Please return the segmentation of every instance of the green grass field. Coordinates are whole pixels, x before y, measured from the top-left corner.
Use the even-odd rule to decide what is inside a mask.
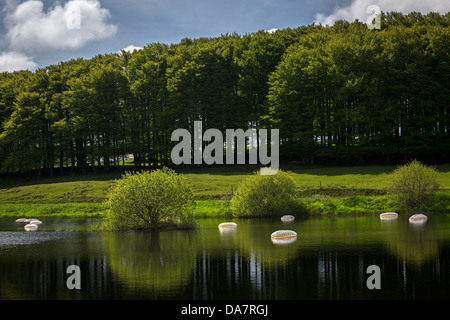
[[[2,178],[0,182],[0,216],[26,216],[42,214],[68,216],[78,215],[89,216],[101,216],[102,209],[101,204],[115,180],[121,178],[121,171],[110,173],[86,174],[78,174],[41,178]],[[311,210],[321,213],[328,212],[340,213],[348,211],[359,213],[392,208],[392,204],[385,190],[389,174],[396,168],[392,166],[334,167],[313,167],[309,168],[292,165],[286,165],[280,167],[293,177],[299,193],[299,197],[304,198]],[[178,169],[187,179],[192,186],[197,202],[196,215],[203,216],[226,215],[226,201],[237,188],[240,182],[245,176],[258,168],[254,166],[231,166],[225,165],[216,167],[206,167],[194,169]],[[442,203],[437,206],[444,210],[450,210],[447,197],[450,193],[450,164],[436,166],[439,172],[438,179],[440,185],[439,198]]]

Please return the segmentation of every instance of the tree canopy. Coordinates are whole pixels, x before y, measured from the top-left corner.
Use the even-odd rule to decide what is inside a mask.
[[[127,157],[133,158],[136,166],[170,165],[171,133],[179,127],[192,131],[194,121],[201,120],[204,128],[228,129],[275,128],[280,129],[280,155],[283,159],[305,163],[329,163],[333,162],[376,163],[404,161],[414,158],[423,160],[448,161],[450,116],[449,111],[450,14],[431,13],[424,15],[414,12],[406,15],[393,12],[381,14],[381,29],[368,29],[366,23],[339,21],[332,26],[311,25],[268,32],[262,31],[244,35],[228,34],[213,38],[185,39],[175,44],[152,43],[138,51],[99,55],[90,59],[75,59],[36,70],[0,74],[0,173],[31,172],[37,174],[53,174],[67,170],[86,172],[123,165]]]

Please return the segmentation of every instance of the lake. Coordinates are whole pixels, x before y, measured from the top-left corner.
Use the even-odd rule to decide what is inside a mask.
[[[397,220],[381,221],[377,215],[357,217],[309,217],[286,223],[276,219],[200,219],[198,229],[185,231],[94,232],[89,229],[94,220],[86,219],[44,220],[36,232],[24,232],[23,223],[16,223],[14,218],[0,218],[0,300],[29,299],[148,299],[152,300],[233,299],[255,300],[330,299],[450,299],[450,214],[430,214],[426,223],[412,226],[408,220],[409,215],[400,215]],[[297,232],[297,240],[288,244],[274,244],[270,237],[272,232],[286,229]],[[69,290],[65,282],[71,275],[66,269],[71,265],[79,266],[81,290]],[[371,274],[366,271],[372,265],[378,266],[380,289],[369,289],[366,283]],[[237,228],[228,232],[220,232],[217,225],[227,221],[237,222]]]

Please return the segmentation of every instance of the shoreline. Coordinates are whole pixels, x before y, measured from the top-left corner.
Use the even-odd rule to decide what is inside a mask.
[[[433,200],[427,207],[422,210],[406,210],[398,207],[395,203],[394,197],[390,195],[370,196],[365,196],[357,195],[342,197],[330,197],[332,196],[299,198],[304,212],[301,216],[357,216],[379,214],[384,212],[411,213],[450,213],[450,191],[446,190],[437,192]],[[31,216],[39,218],[102,218],[104,209],[101,202],[96,202],[82,203],[73,202],[69,203],[8,203],[0,204],[0,218],[18,218]],[[234,218],[227,206],[227,200],[209,199],[204,200],[196,200],[196,206],[193,212],[193,218]]]

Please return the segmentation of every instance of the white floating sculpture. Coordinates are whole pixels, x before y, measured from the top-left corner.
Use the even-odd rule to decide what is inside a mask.
[[[273,232],[271,235],[271,239],[274,244],[287,244],[295,242],[297,238],[297,234],[295,231],[289,230],[280,230]]]
[[[28,224],[24,226],[25,231],[34,231],[38,229],[38,225],[34,224]]]
[[[427,216],[423,214],[414,214],[409,218],[409,222],[412,223],[422,223],[427,221]]]
[[[380,219],[387,220],[397,219],[398,218],[398,214],[394,212],[388,212],[380,214]]]
[[[219,224],[218,228],[221,229],[236,228],[237,226],[237,224],[232,222],[226,222]]]
[[[235,232],[237,227],[237,224],[232,222],[226,222],[219,224],[219,226],[218,227],[221,234],[230,234]]]
[[[295,217],[291,215],[285,215],[281,217],[281,221],[286,222],[291,222],[295,220]]]

